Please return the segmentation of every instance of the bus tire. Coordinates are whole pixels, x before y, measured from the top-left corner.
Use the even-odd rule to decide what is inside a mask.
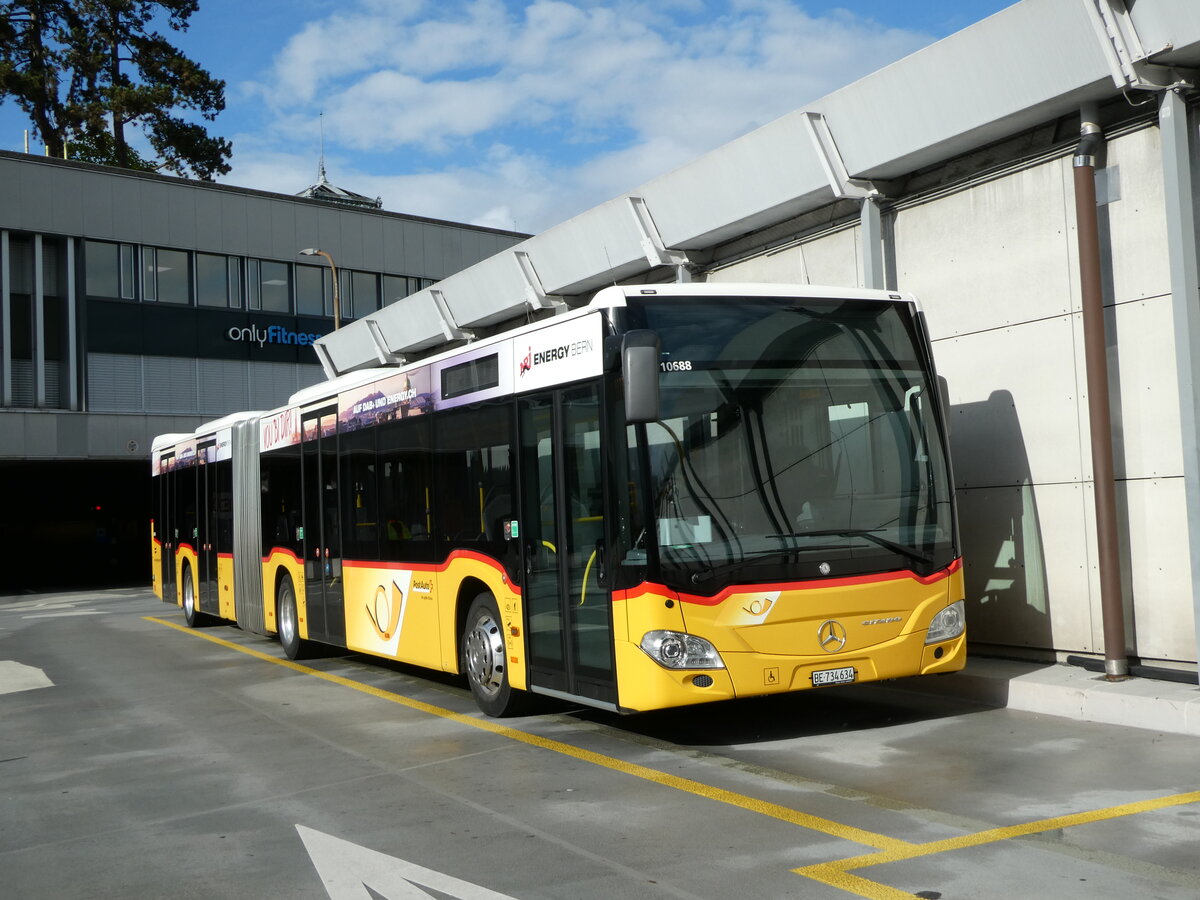
[[[186,625],[191,628],[199,627],[205,624],[206,616],[198,611],[194,577],[192,573],[192,567],[185,562],[183,569],[182,586],[182,604]]]
[[[489,716],[498,717],[518,715],[528,708],[529,694],[511,687],[507,670],[507,655],[498,607],[492,593],[485,592],[476,596],[470,605],[465,621],[460,643],[460,662],[477,705]]]
[[[285,573],[281,580],[277,591],[276,606],[279,639],[287,657],[292,660],[306,658],[311,652],[311,645],[309,641],[301,639],[299,635],[298,609],[294,587],[290,575]]]

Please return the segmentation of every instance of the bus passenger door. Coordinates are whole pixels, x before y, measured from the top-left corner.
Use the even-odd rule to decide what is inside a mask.
[[[176,586],[176,532],[177,524],[175,520],[177,514],[175,502],[175,457],[173,453],[164,455],[161,463],[163,483],[160,487],[160,496],[159,519],[156,527],[161,547],[160,574],[162,589],[162,601],[173,604],[177,603]]]
[[[594,385],[525,397],[520,402],[522,516],[518,523],[523,547],[524,582],[523,589],[531,687],[606,702],[616,702],[610,596],[605,575],[603,466],[601,460],[599,387]]]
[[[201,612],[215,614],[219,611],[218,603],[216,528],[216,514],[215,506],[217,493],[216,464],[209,461],[209,455],[215,446],[214,442],[197,447],[197,492],[198,496],[196,552],[197,556],[196,589],[197,607]]]
[[[337,434],[336,406],[303,415],[302,420],[302,463],[306,616],[310,639],[343,646],[346,639],[343,601],[342,552],[339,528]]]

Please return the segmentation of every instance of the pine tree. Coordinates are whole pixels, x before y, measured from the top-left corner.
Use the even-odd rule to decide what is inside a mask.
[[[206,179],[228,172],[229,141],[209,135],[205,126],[184,117],[188,113],[211,122],[224,107],[224,84],[180,51],[154,28],[156,18],[174,31],[185,31],[199,0],[0,0],[0,101],[11,98],[27,114],[51,155],[60,156],[67,141],[82,148],[87,159],[128,168],[155,168]],[[126,138],[127,125],[142,130],[155,156],[146,160],[131,149]]]

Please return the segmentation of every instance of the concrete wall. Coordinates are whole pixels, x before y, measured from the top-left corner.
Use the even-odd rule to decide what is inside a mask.
[[[902,201],[886,216],[896,288],[917,293],[927,313],[940,373],[948,382],[951,405],[951,438],[965,552],[970,625],[975,642],[1066,652],[1103,652],[1071,157],[1067,154],[923,200]],[[1098,176],[1114,442],[1130,650],[1144,659],[1192,661],[1196,659],[1174,343],[1158,128],[1145,127],[1109,140],[1105,169]],[[798,280],[811,283],[862,284],[859,228],[847,227],[717,270],[709,280]]]
[[[29,410],[6,410],[0,420],[0,461],[37,460],[136,460],[144,463],[149,478],[149,451],[153,438],[162,433],[189,433],[210,417],[201,416],[114,414]]]

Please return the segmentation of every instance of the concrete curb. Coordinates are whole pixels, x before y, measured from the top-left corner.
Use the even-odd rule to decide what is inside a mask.
[[[1045,665],[973,657],[962,672],[940,677],[907,680],[900,685],[906,689],[951,696],[987,705],[1099,723],[1141,728],[1164,732],[1200,736],[1200,685],[1141,678],[1112,683],[1096,673],[1065,664]]]

